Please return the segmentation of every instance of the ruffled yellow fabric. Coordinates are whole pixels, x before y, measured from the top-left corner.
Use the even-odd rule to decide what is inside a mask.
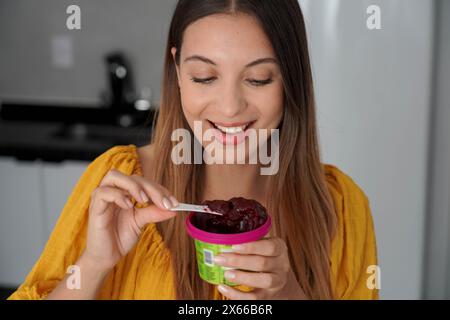
[[[136,145],[115,146],[95,159],[88,167],[81,177],[73,190],[41,255],[21,286],[8,298],[33,300],[44,299],[64,277],[69,266],[75,264],[85,247],[90,195],[108,171],[114,168],[128,175],[135,174],[143,175]],[[327,180],[338,210],[339,226],[337,234],[333,241],[331,259],[332,263],[331,278],[336,297],[342,299],[378,299],[378,291],[367,289],[366,282],[368,275],[366,271],[368,265],[376,265],[376,247],[372,221],[367,198],[354,182],[336,167],[329,165],[325,165]],[[155,224],[147,224],[137,244],[115,267],[106,278],[99,295],[99,299],[175,299],[175,291],[172,280],[173,276],[170,253],[157,229]],[[214,299],[227,299],[216,289],[214,293]],[[244,291],[250,291],[251,287],[237,286]]]
[[[331,255],[331,280],[335,299],[362,299],[366,300],[379,298],[379,290],[373,287],[374,282],[372,278],[373,272],[368,268],[372,266],[377,266],[377,248],[373,221],[368,198],[355,182],[351,178],[336,167],[337,166],[329,165],[325,165],[326,179],[330,191],[334,200],[338,217],[338,224],[337,231],[332,242]]]

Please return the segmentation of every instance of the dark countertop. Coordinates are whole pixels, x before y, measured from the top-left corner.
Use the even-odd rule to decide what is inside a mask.
[[[74,160],[91,161],[113,146],[134,144],[139,147],[150,143],[151,128],[156,108],[151,108],[146,111],[141,111],[128,107],[119,108],[87,106],[71,106],[26,104],[7,102],[3,101],[0,105],[0,156],[10,156],[20,160],[41,160],[55,162],[60,162],[66,160]]]
[[[33,160],[40,159],[45,161],[58,162],[66,160],[75,160],[92,161],[99,155],[113,146],[133,144],[140,146],[147,145],[150,141],[151,127],[140,126],[127,128],[104,124],[79,124],[67,125],[59,123],[45,122],[17,121],[0,121],[0,156],[11,156],[21,160]]]

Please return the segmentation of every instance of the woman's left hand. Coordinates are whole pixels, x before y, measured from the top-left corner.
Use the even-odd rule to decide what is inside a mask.
[[[307,299],[304,293],[299,285],[291,268],[288,256],[288,252],[286,244],[282,238],[265,238],[264,239],[247,243],[237,246],[233,246],[233,253],[222,253],[215,257],[215,263],[227,267],[236,268],[242,270],[226,270],[225,277],[231,282],[255,288],[252,292],[244,292],[225,285],[219,285],[219,291],[227,297],[233,300],[251,300],[274,299]]]

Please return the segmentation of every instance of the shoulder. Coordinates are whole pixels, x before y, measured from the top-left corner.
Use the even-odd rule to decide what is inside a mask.
[[[140,174],[144,177],[151,180],[155,180],[155,174],[156,174],[155,170],[157,170],[155,164],[158,158],[158,152],[156,148],[155,144],[150,144],[143,146],[136,149],[137,157],[139,158]]]
[[[155,158],[154,153],[155,155],[154,145],[149,145],[138,147],[133,144],[128,145],[118,145],[108,149],[96,157],[88,166],[82,178],[83,179],[87,179],[92,183],[100,181],[107,172],[113,169],[117,170],[127,175],[137,174],[146,177],[150,177],[151,164],[152,164]]]
[[[81,188],[92,189],[89,187],[96,187],[110,169],[115,169],[129,175],[139,171],[139,165],[137,153],[135,145],[119,145],[109,148],[100,154],[91,162],[90,162],[80,178],[77,187]]]
[[[359,185],[347,174],[334,165],[327,164],[324,165],[326,181],[330,193],[333,199],[337,218],[337,228],[334,240],[338,241],[340,240],[348,242],[358,242],[368,234],[373,232],[373,224],[369,201],[368,197]]]
[[[336,166],[331,164],[324,164],[323,166],[327,185],[335,204],[338,213],[344,211],[344,206],[351,206],[347,209],[352,209],[354,215],[361,213],[361,209],[368,206],[369,200],[366,194],[358,184],[347,174]]]
[[[120,145],[109,148],[97,156],[93,161],[89,163],[87,167],[79,179],[68,201],[69,204],[78,201],[89,198],[92,190],[98,186],[103,178],[109,170],[116,169],[126,174],[131,174],[137,170],[138,164],[138,159],[135,145]]]
[[[138,173],[141,171],[140,158],[139,154],[138,149],[135,145],[131,144],[129,145],[118,145],[110,148],[106,150],[100,154],[89,164],[85,173],[89,176],[96,175],[102,175],[106,174],[109,170],[114,169],[118,170],[126,174],[130,175],[134,173]]]
[[[341,194],[339,195],[344,195],[348,193],[359,196],[364,199],[368,200],[367,196],[360,186],[355,182],[351,176],[346,173],[336,166],[331,164],[323,164],[326,180],[328,186],[332,191]]]
[[[125,164],[136,162],[138,159],[137,147],[131,144],[129,145],[118,145],[110,148],[105,151],[96,157],[90,165],[92,166],[109,167],[116,168],[124,165]]]
[[[365,277],[367,268],[372,265],[377,265],[377,253],[375,231],[368,197],[359,185],[347,174],[335,166],[325,163],[324,168],[327,184],[335,205],[335,210],[337,217],[337,227],[334,234],[331,247],[331,267],[332,283],[337,298],[372,298],[376,296],[376,292],[367,289],[365,282]]]

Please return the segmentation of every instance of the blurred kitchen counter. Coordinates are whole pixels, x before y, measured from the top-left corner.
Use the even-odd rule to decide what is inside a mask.
[[[47,122],[15,121],[0,121],[0,156],[12,156],[19,160],[31,160],[40,159],[45,161],[58,162],[66,160],[77,160],[90,161],[106,150],[116,145],[123,145],[134,144],[138,146],[147,145],[150,141],[151,127],[140,126],[127,128],[104,124],[66,124]]]
[[[42,160],[52,162],[60,162],[66,160],[73,160],[90,161],[113,146],[134,144],[140,146],[148,144],[150,139],[152,124],[156,109],[142,110],[123,109],[118,110],[113,108],[95,107],[66,106],[38,104],[27,104],[8,102],[3,101],[0,106],[0,156],[14,157],[19,160]]]

